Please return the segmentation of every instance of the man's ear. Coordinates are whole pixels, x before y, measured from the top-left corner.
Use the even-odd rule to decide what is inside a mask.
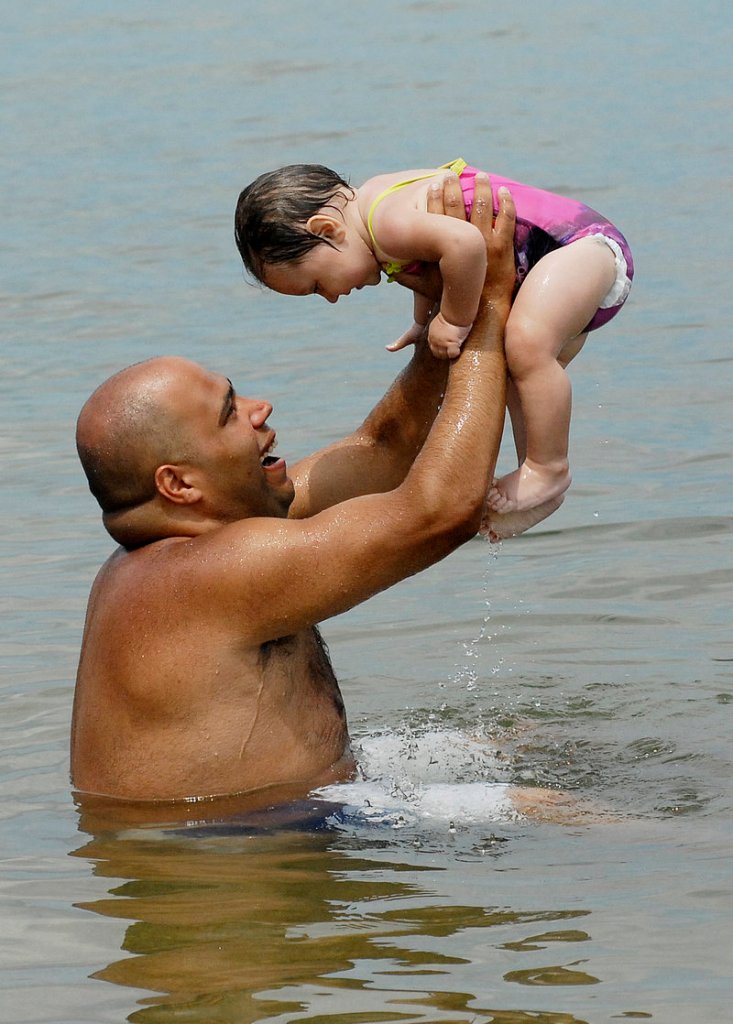
[[[187,470],[179,466],[167,464],[158,467],[155,473],[155,482],[158,492],[165,498],[176,504],[186,505],[198,502],[202,497],[201,491],[191,480]]]
[[[306,227],[309,232],[325,239],[333,244],[338,245],[342,244],[346,236],[346,228],[344,222],[339,218],[330,215],[321,211],[311,216],[306,223]]]

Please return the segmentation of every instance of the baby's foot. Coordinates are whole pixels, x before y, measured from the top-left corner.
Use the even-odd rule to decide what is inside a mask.
[[[558,509],[564,500],[563,495],[559,495],[554,498],[529,510],[504,513],[497,513],[487,510],[484,514],[480,530],[481,534],[488,538],[490,542],[496,543],[504,539],[516,536],[528,530],[546,518]]]
[[[564,494],[571,482],[571,478],[566,461],[559,462],[555,468],[526,460],[517,470],[498,479],[489,491],[487,504],[490,511],[503,514],[530,510]]]

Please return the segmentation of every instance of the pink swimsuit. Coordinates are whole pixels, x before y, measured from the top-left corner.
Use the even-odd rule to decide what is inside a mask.
[[[625,271],[629,284],[633,277],[633,259],[627,241],[614,225],[593,209],[578,201],[490,174],[494,211],[498,211],[497,190],[502,184],[509,189],[514,200],[517,218],[514,245],[518,288],[528,272],[545,254],[586,236],[601,235],[620,251],[626,264]],[[608,322],[621,308],[628,293],[628,285],[617,304],[598,310],[585,330],[593,330]],[[460,174],[467,216],[472,210],[476,167],[467,166]]]

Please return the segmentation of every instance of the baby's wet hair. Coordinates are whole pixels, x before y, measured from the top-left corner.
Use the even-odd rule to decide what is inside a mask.
[[[355,196],[353,188],[335,172],[324,166],[315,164],[293,164],[262,174],[242,191],[238,200],[235,215],[235,241],[246,270],[259,281],[263,281],[264,267],[269,264],[280,264],[297,261],[322,242],[331,243],[326,239],[307,230],[306,225],[311,216],[330,205],[339,194],[347,200]]]

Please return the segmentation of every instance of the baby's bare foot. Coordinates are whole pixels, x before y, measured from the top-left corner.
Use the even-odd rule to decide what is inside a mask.
[[[563,494],[558,496],[542,504],[528,510],[511,512],[501,514],[487,510],[484,514],[480,530],[481,534],[488,538],[492,543],[496,543],[504,539],[516,536],[528,530],[542,521],[558,509],[564,500]]]
[[[501,514],[530,510],[564,494],[571,483],[571,479],[566,460],[554,468],[526,460],[517,470],[500,478],[489,491],[487,504],[490,511]]]

